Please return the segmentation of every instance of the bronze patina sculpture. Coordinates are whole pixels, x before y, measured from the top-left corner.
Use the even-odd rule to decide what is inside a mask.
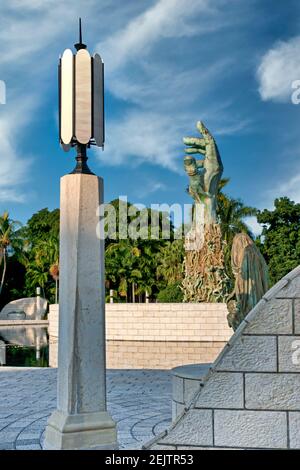
[[[186,171],[190,178],[189,193],[194,199],[195,203],[203,206],[204,224],[217,224],[217,218],[216,212],[218,187],[223,171],[223,166],[217,145],[213,137],[203,123],[200,120],[197,124],[197,128],[202,135],[202,138],[186,137],[182,140],[188,147],[185,149],[186,155],[184,159],[184,166]],[[203,159],[197,160],[189,154],[199,154],[203,155]]]
[[[227,300],[228,312],[228,323],[235,330],[241,322],[263,296],[268,289],[269,280],[268,273],[268,269],[265,260],[257,247],[251,238],[245,233],[240,233],[234,236],[232,247],[231,256],[231,261],[232,271],[235,277],[235,286],[233,291]]]
[[[185,170],[189,177],[188,193],[194,198],[194,204],[191,228],[185,239],[185,276],[183,282],[184,300],[192,302],[224,302],[229,294],[230,281],[225,271],[223,247],[220,226],[217,219],[217,199],[219,183],[223,172],[223,166],[217,145],[214,138],[203,123],[199,121],[196,126],[203,137],[184,137],[183,142],[187,145],[184,163]],[[203,154],[203,159],[197,160],[192,154]]]

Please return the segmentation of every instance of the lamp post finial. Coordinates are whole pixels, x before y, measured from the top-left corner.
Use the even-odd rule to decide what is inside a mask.
[[[82,29],[81,18],[79,18],[79,42],[74,45],[74,46],[78,52],[81,49],[86,49],[87,46],[82,42]]]

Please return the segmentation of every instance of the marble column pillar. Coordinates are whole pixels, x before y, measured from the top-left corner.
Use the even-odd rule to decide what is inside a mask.
[[[97,238],[96,229],[99,219],[97,208],[103,201],[103,180],[94,175],[82,174],[65,175],[61,180],[60,244],[60,293],[59,316],[58,377],[58,389],[57,408],[50,417],[46,428],[44,449],[113,449],[117,447],[116,427],[106,408],[105,322],[104,252],[104,241]]]

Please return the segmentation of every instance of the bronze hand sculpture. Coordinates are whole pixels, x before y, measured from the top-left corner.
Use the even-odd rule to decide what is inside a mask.
[[[200,120],[197,124],[197,128],[202,135],[202,138],[186,137],[182,141],[189,147],[185,148],[186,155],[184,159],[184,165],[186,173],[190,176],[189,193],[197,204],[204,206],[204,219],[201,223],[208,224],[213,224],[217,223],[216,211],[218,187],[223,171],[223,167],[218,148],[214,139],[203,123]],[[202,160],[198,160],[190,154],[200,154],[204,156]]]

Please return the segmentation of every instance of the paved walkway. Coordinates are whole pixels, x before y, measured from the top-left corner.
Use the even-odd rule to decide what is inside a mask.
[[[143,444],[168,427],[171,421],[171,378],[168,371],[148,370],[109,370],[108,375],[108,408],[113,418],[117,422],[119,446],[120,449],[139,449]],[[42,442],[47,419],[56,405],[56,369],[14,369],[0,368],[0,449],[41,449]]]

